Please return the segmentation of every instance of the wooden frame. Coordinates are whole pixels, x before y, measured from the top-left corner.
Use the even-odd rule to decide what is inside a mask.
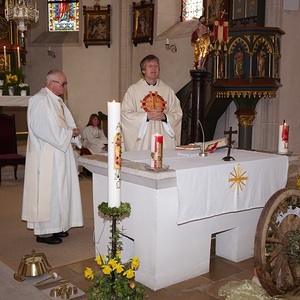
[[[111,6],[109,5],[103,7],[99,5],[94,5],[94,7],[89,7],[83,6],[84,24],[84,43],[87,49],[89,45],[107,45],[109,48],[111,43],[110,34],[110,20]]]
[[[230,14],[231,26],[264,26],[265,14],[265,0],[231,0]]]
[[[214,21],[223,19],[224,20],[228,20],[229,18],[229,0],[204,0],[205,13],[203,15],[205,16],[209,26],[213,26]]]
[[[4,73],[5,72],[11,72],[11,54],[6,54],[7,66],[5,67],[4,61],[5,63],[4,54],[2,50],[0,53],[0,72]]]
[[[132,11],[133,15],[133,19],[132,40],[134,45],[137,46],[138,43],[145,43],[149,42],[152,46],[153,42],[153,34],[154,12],[154,7],[153,0],[149,0],[151,1],[141,1],[141,2],[137,4],[134,1],[133,4]]]

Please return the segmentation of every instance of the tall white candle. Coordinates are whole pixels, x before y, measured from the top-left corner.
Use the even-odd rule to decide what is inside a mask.
[[[6,51],[6,47],[5,45],[3,50],[4,52],[4,66],[6,67],[7,66],[7,62]]]
[[[278,153],[284,154],[288,153],[288,149],[289,133],[289,127],[285,121],[282,123],[284,124],[279,126],[278,149]]]
[[[108,103],[108,207],[119,207],[121,202],[121,158],[121,148],[122,140],[120,122],[120,103],[113,101]]]
[[[22,67],[21,66],[20,59],[20,50],[18,46],[17,48],[17,56],[18,68]]]

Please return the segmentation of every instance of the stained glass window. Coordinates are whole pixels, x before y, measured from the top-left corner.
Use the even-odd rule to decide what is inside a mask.
[[[198,18],[197,19],[203,14],[203,0],[182,0],[182,21],[186,21],[191,20],[194,18]]]
[[[79,0],[48,0],[48,27],[50,32],[73,31],[79,31]]]

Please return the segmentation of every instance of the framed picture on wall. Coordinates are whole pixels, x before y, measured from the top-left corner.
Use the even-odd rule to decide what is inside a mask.
[[[147,43],[149,42],[152,46],[153,42],[153,31],[154,11],[154,7],[153,0],[149,0],[151,1],[142,1],[138,3],[133,2],[133,9],[132,7],[133,19],[132,40],[134,45],[137,46],[138,43]]]
[[[264,26],[265,6],[265,0],[233,0],[231,3],[230,13],[230,17],[232,26]]]
[[[107,45],[109,48],[111,43],[110,34],[110,22],[111,6],[109,5],[106,6],[94,5],[94,7],[89,7],[83,6],[84,24],[84,43],[87,49],[89,45]]]
[[[6,54],[6,60],[4,54],[5,53],[0,53],[0,73],[9,72],[11,72],[11,58],[10,54]]]
[[[215,20],[228,20],[229,16],[229,0],[207,0],[205,1],[204,2],[205,12],[204,14],[207,20],[209,26],[213,25]]]

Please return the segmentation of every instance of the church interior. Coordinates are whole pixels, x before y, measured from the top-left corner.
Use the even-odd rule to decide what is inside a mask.
[[[62,70],[67,75],[68,87],[62,98],[73,116],[78,128],[83,130],[92,112],[107,117],[109,101],[121,102],[129,86],[141,78],[139,63],[145,55],[153,54],[160,58],[160,78],[172,88],[180,101],[183,112],[181,139],[181,146],[191,143],[222,139],[231,131],[233,153],[238,149],[270,154],[278,154],[278,128],[284,124],[289,126],[288,150],[287,155],[288,165],[286,188],[294,190],[298,198],[300,169],[299,165],[300,141],[297,132],[300,128],[299,117],[300,105],[297,96],[300,92],[297,75],[300,65],[296,55],[300,46],[295,27],[300,19],[300,0],[206,0],[193,2],[201,2],[210,30],[216,35],[204,70],[195,69],[194,52],[191,36],[199,19],[184,20],[183,0],[151,0],[136,2],[129,0],[79,0],[78,31],[49,31],[49,1],[36,1],[36,8],[39,13],[38,20],[31,20],[23,31],[18,30],[16,19],[7,21],[5,13],[9,0],[0,0],[0,74],[6,72],[17,75],[20,82],[10,97],[8,84],[0,88],[4,95],[0,97],[0,114],[15,115],[18,148],[18,152],[25,155],[27,135],[27,105],[29,98],[44,87],[46,74],[52,69]],[[0,250],[1,273],[11,276],[0,289],[2,294],[8,294],[6,299],[18,299],[16,290],[24,292],[22,299],[43,299],[41,295],[21,287],[24,282],[15,282],[11,275],[15,272],[22,257],[33,249],[44,252],[53,264],[53,271],[83,291],[90,285],[84,277],[84,271],[87,266],[94,265],[95,243],[94,221],[93,200],[97,191],[103,197],[107,192],[99,187],[103,182],[101,165],[97,171],[83,154],[84,171],[79,182],[84,204],[86,231],[79,233],[79,229],[74,229],[74,238],[61,250],[49,245],[37,245],[21,220],[22,192],[25,166],[19,165],[16,181],[12,166],[2,167],[0,194],[4,205],[0,214],[4,230],[0,235],[6,250]],[[209,240],[209,270],[197,275],[159,284],[160,272],[156,270],[154,283],[150,280],[145,289],[148,299],[230,299],[217,293],[221,287],[232,281],[241,282],[257,278],[253,255],[242,255],[235,261],[218,254],[232,251],[219,249],[227,240],[236,244],[238,258],[240,251],[254,254],[254,246],[246,250],[230,235],[222,234],[218,228]],[[106,21],[106,37],[97,39],[88,38],[89,20],[100,12],[104,14]],[[143,37],[139,37],[135,31],[136,13],[140,10],[148,13],[151,30]],[[275,284],[264,277],[266,291],[272,296],[281,293],[280,299],[298,299],[295,295],[271,288]],[[52,281],[33,289],[39,292],[43,289],[53,287],[57,281]],[[148,283],[147,272],[151,272],[151,267],[141,275],[140,280]],[[256,222],[248,226],[253,228],[242,232],[252,235],[256,228]],[[174,187],[163,182],[162,194]],[[26,96],[21,95],[21,82],[26,84]],[[124,223],[132,235],[135,231],[130,223]],[[237,64],[237,60],[242,51],[243,66]],[[83,293],[77,299],[88,299],[88,293]],[[73,1],[61,0],[62,4],[69,5]],[[293,275],[299,278],[299,266]],[[199,119],[203,125],[202,131],[198,127]],[[267,177],[263,185],[274,179]],[[299,226],[297,221],[292,221],[293,226]],[[155,176],[166,181],[172,179]],[[137,201],[133,195],[132,206]],[[71,252],[78,252],[73,258]],[[299,291],[299,286],[291,288]],[[6,216],[9,211],[13,217]]]

